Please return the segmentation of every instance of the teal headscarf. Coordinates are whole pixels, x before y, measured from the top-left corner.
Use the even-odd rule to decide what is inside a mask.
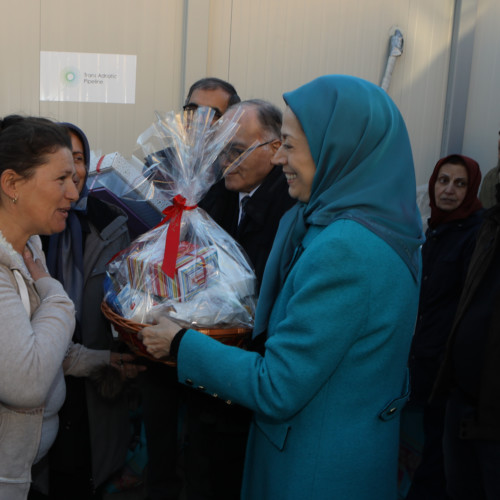
[[[407,265],[416,280],[419,274],[419,249],[423,242],[421,220],[416,201],[416,185],[411,146],[404,121],[398,109],[385,91],[370,82],[354,77],[342,75],[330,75],[320,77],[284,95],[284,99],[299,121],[306,136],[316,168],[308,204],[299,203],[283,217],[265,270],[257,312],[254,336],[264,331],[275,299],[291,267],[301,252],[301,242],[309,225],[327,226],[338,219],[352,219],[363,225],[388,243]]]

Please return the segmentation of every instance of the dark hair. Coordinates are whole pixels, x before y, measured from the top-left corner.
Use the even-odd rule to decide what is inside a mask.
[[[232,107],[250,107],[256,110],[257,117],[263,131],[270,133],[275,138],[280,138],[281,134],[282,118],[282,112],[277,106],[267,101],[259,99],[251,99],[242,101],[234,106]]]
[[[208,77],[199,80],[192,84],[189,90],[188,94],[186,98],[185,104],[189,103],[192,95],[195,90],[214,90],[221,89],[231,96],[228,102],[228,106],[235,104],[240,102],[241,100],[236,91],[234,87],[229,83],[225,81],[218,78],[212,77]]]
[[[7,169],[11,169],[21,176],[27,178],[32,176],[36,167],[45,164],[48,160],[46,155],[53,153],[62,148],[68,148],[71,152],[72,146],[69,134],[63,127],[47,119],[38,117],[25,117],[18,115],[10,115],[0,120],[0,174]]]

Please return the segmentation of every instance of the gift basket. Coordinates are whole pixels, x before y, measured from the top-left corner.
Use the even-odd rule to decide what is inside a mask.
[[[248,258],[237,242],[210,218],[197,203],[223,174],[222,160],[228,144],[238,127],[238,115],[212,123],[213,111],[208,108],[200,108],[195,112],[157,114],[157,121],[138,138],[138,149],[133,155],[143,161],[141,175],[132,184],[131,189],[142,191],[145,199],[152,198],[164,202],[163,218],[157,226],[135,239],[130,246],[118,254],[108,263],[104,298],[102,309],[122,339],[137,353],[153,360],[136,334],[145,326],[154,323],[163,315],[178,323],[180,327],[193,328],[227,344],[240,346],[252,328],[256,303],[256,278]],[[161,360],[168,364],[173,364],[173,360]]]

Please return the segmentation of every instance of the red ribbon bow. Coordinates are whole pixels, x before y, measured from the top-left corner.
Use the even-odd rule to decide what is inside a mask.
[[[178,193],[173,199],[173,204],[165,208],[162,212],[166,217],[155,227],[158,227],[170,221],[166,236],[165,245],[164,256],[162,264],[162,270],[167,276],[173,279],[175,275],[175,271],[180,239],[180,230],[183,211],[197,208],[197,205],[191,206],[185,206],[186,199]]]

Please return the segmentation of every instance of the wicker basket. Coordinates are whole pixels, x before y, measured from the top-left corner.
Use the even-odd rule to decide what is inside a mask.
[[[172,366],[177,365],[173,359],[158,359],[153,357],[146,349],[142,341],[138,338],[137,333],[145,327],[150,325],[138,323],[124,318],[114,312],[104,300],[101,304],[101,309],[104,315],[113,325],[121,338],[131,349],[136,354],[147,358],[153,361],[160,362]],[[201,329],[197,328],[197,330],[225,344],[240,347],[242,346],[247,335],[252,330],[248,328],[207,329]]]

